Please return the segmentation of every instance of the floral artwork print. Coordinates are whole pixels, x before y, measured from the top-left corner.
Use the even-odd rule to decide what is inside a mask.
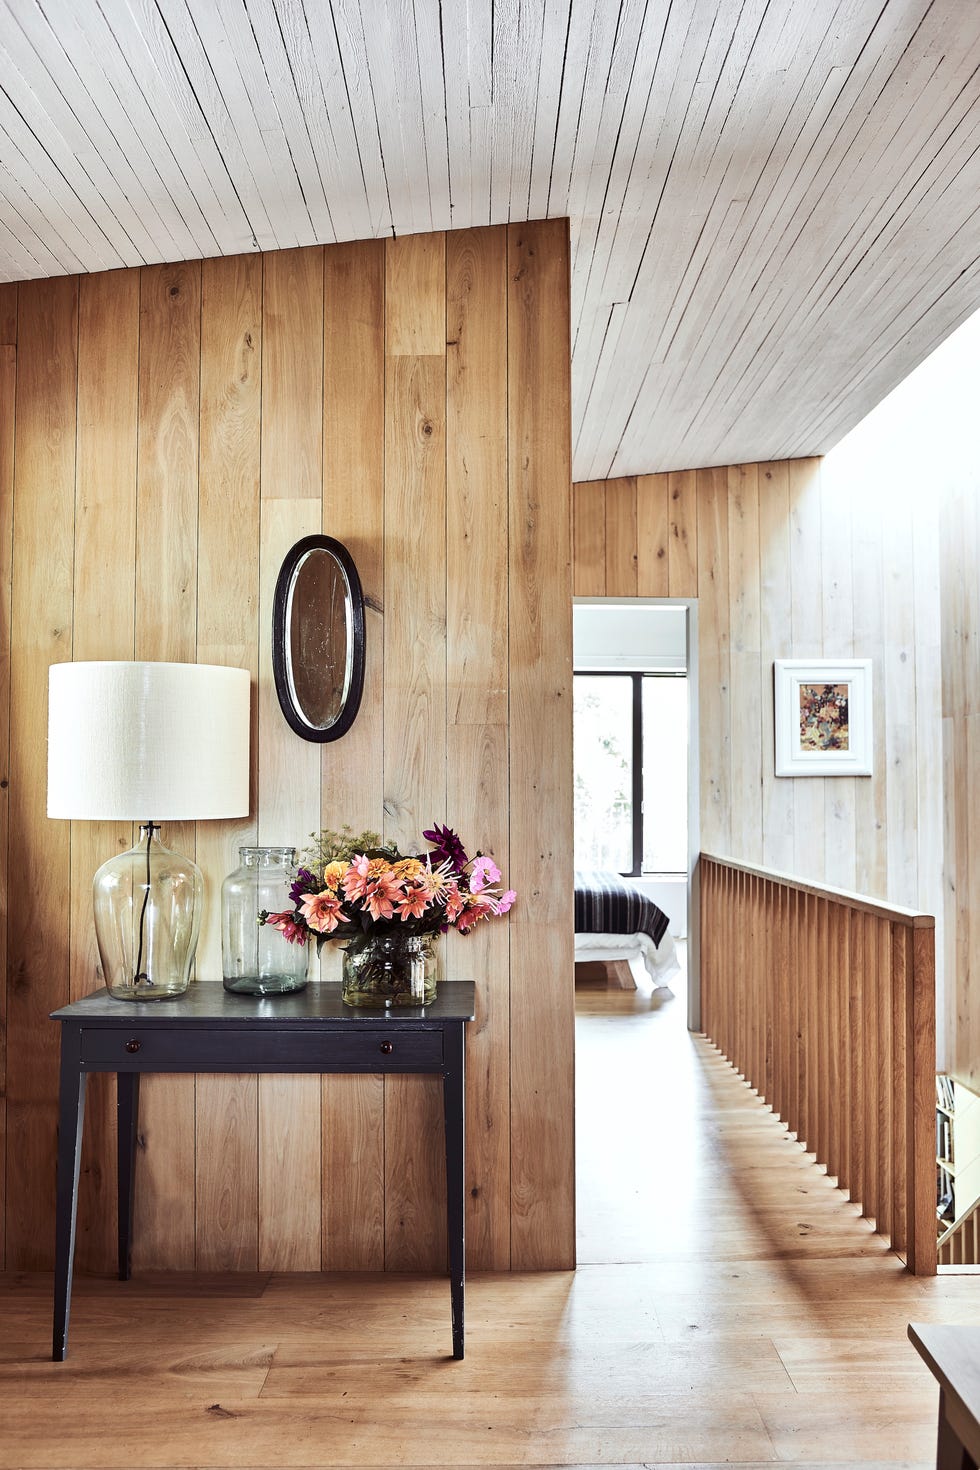
[[[799,688],[800,720],[800,751],[849,751],[849,684],[801,684]]]

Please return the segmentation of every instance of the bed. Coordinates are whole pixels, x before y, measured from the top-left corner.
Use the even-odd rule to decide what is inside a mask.
[[[669,933],[667,915],[635,884],[612,872],[575,870],[575,959],[577,964],[623,961],[639,955],[655,987],[668,989],[670,978],[680,971],[673,939]]]

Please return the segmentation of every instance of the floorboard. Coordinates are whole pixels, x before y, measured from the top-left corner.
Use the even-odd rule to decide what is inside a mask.
[[[860,1465],[869,1470],[924,1470],[934,1463],[937,1390],[905,1335],[908,1321],[976,1322],[980,1305],[980,1276],[911,1278],[827,1178],[706,1042],[686,1033],[684,995],[653,994],[640,974],[636,992],[585,990],[577,994],[578,1197],[579,1269],[573,1273],[470,1275],[467,1294],[467,1353],[462,1364],[450,1361],[448,1286],[443,1278],[396,1274],[195,1276],[187,1273],[143,1273],[129,1283],[83,1276],[76,1285],[70,1355],[63,1365],[49,1362],[51,1283],[46,1275],[0,1276],[0,1470],[271,1470],[286,1467],[591,1466],[759,1469],[779,1462],[808,1470]]]

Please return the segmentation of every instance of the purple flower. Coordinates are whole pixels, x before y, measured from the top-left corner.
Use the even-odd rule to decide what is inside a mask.
[[[423,831],[423,836],[432,847],[431,860],[434,867],[439,866],[442,862],[449,861],[454,872],[462,873],[468,862],[468,857],[457,834],[447,826],[440,827],[437,822],[432,829]]]
[[[289,892],[290,899],[294,904],[298,904],[302,896],[313,888],[313,874],[308,870],[302,867],[297,870],[296,878],[290,887]]]

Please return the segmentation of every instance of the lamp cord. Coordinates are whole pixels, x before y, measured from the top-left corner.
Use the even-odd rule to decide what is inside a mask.
[[[149,976],[142,971],[145,927],[145,917],[149,899],[151,875],[151,858],[150,853],[153,830],[159,830],[158,825],[151,821],[145,824],[147,829],[146,868],[146,880],[140,918],[138,954],[134,979],[134,985],[138,986],[142,982],[149,982]]]

